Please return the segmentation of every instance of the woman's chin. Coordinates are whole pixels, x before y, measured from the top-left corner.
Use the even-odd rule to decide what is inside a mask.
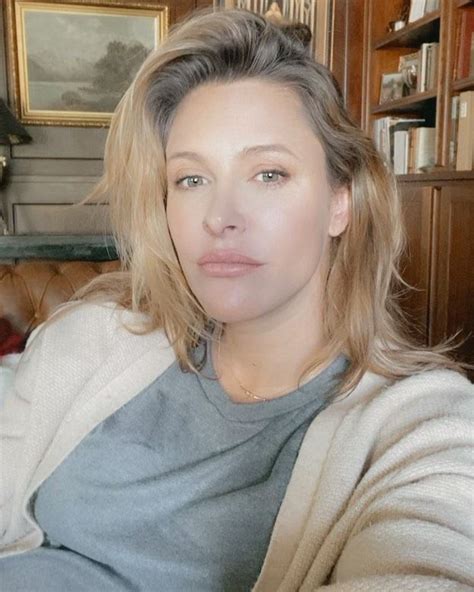
[[[261,311],[255,309],[255,307],[249,308],[241,305],[239,306],[232,306],[221,303],[218,304],[203,306],[208,316],[218,322],[228,324],[238,323],[253,320],[262,314]]]

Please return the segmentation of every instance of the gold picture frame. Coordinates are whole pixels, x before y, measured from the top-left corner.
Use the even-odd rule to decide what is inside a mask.
[[[109,125],[113,111],[148,52],[156,48],[168,34],[169,8],[152,2],[120,0],[6,0],[7,62],[10,101],[20,121],[24,124],[90,127],[105,127]]]

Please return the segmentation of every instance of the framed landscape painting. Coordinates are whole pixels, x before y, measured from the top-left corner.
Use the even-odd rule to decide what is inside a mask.
[[[167,35],[169,20],[168,7],[150,3],[121,0],[103,1],[74,0],[57,2],[7,0],[8,70],[13,102],[19,119],[25,124],[91,126],[105,126],[109,124],[113,112],[146,57]]]

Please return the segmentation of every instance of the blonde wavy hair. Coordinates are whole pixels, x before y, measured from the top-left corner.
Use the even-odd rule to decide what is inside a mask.
[[[209,82],[229,83],[241,79],[256,78],[292,88],[300,98],[314,132],[324,149],[328,179],[333,188],[344,186],[351,189],[350,223],[342,235],[331,240],[323,309],[324,328],[327,344],[305,371],[302,378],[343,351],[351,361],[338,390],[341,395],[353,390],[367,369],[394,380],[429,369],[444,367],[462,371],[462,366],[445,354],[451,347],[448,343],[432,348],[418,346],[408,337],[407,324],[399,308],[397,289],[407,285],[401,280],[397,267],[404,245],[401,208],[395,180],[369,138],[347,116],[339,90],[330,71],[314,61],[300,40],[258,15],[244,10],[205,10],[195,12],[171,29],[168,38],[148,56],[117,108],[112,120],[106,144],[103,177],[86,201],[109,202],[112,226],[123,270],[100,276],[78,294],[80,298],[114,301],[121,307],[146,314],[147,321],[138,329],[144,333],[160,328],[165,330],[183,370],[200,371],[192,356],[193,348],[202,340],[216,334],[217,323],[208,317],[188,285],[179,264],[167,226],[166,207],[167,194],[165,148],[173,117],[181,101],[192,89]]]

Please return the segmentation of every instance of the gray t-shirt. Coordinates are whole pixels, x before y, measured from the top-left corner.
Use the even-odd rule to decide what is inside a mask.
[[[282,501],[305,432],[312,420],[325,406],[328,393],[338,383],[338,376],[347,366],[347,359],[341,355],[324,371],[298,390],[268,402],[245,404],[233,402],[215,378],[212,360],[209,354],[201,376],[181,371],[177,362],[137,396],[95,428],[39,488],[34,508],[36,519],[46,535],[45,543],[39,549],[0,560],[0,581],[3,592],[90,592],[94,591],[225,592],[248,591],[256,581],[266,553],[275,519]]]

